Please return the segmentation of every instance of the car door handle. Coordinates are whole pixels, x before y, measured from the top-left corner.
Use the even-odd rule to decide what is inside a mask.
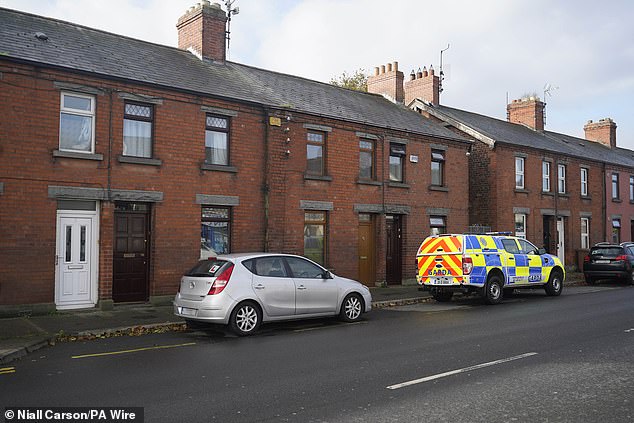
[[[257,285],[253,287],[256,289],[264,289],[265,287],[264,285],[260,284]]]
[[[296,288],[299,290],[304,290],[308,289],[303,285],[301,285]]]

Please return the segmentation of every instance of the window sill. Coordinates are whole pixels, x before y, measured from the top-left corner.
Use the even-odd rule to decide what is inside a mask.
[[[333,178],[331,176],[327,176],[304,174],[304,179],[307,180],[312,180],[329,181],[327,182],[332,181]]]
[[[212,171],[216,171],[232,173],[237,173],[238,169],[237,168],[233,166],[223,165],[218,165],[203,163],[201,166],[201,170]]]
[[[53,157],[66,158],[82,159],[86,160],[103,161],[103,154],[88,153],[72,152],[67,151],[53,150]]]
[[[558,197],[563,198],[568,198],[571,196],[567,193],[558,193]]]
[[[434,191],[447,192],[449,191],[448,187],[442,186],[430,185],[428,188],[429,190]]]
[[[592,200],[592,197],[589,195],[581,195],[581,199],[584,200]]]
[[[530,194],[530,191],[526,189],[520,188],[515,188],[514,192],[517,193]]]
[[[617,203],[622,203],[622,200],[619,198],[612,198],[612,202]]]
[[[543,196],[552,196],[550,197],[554,196],[554,193],[549,191],[542,191],[541,194]]]
[[[118,155],[118,162],[121,163],[138,164],[142,165],[161,166],[163,162],[159,159],[146,158],[140,157],[128,156]]]
[[[381,182],[376,181],[372,180],[357,180],[357,184],[362,185],[382,186]]]
[[[399,188],[409,189],[410,187],[410,185],[405,183],[399,182],[389,182],[387,183],[388,187]]]

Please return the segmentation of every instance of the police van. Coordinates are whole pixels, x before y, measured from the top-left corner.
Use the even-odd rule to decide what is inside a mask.
[[[487,304],[496,304],[501,302],[505,293],[510,294],[515,288],[528,288],[543,287],[547,295],[556,296],[561,294],[565,277],[564,266],[558,257],[546,253],[544,249],[539,249],[526,240],[503,233],[489,233],[481,235],[457,234],[436,235],[426,238],[420,246],[417,253],[417,283],[430,292],[435,299],[442,302],[449,301],[455,292],[481,295]]]

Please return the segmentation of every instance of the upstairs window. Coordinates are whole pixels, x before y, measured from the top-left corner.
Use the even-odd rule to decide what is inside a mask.
[[[561,194],[565,194],[566,192],[566,166],[562,164],[558,164],[558,193]]]
[[[127,156],[147,158],[152,158],[153,106],[130,102],[126,102],[124,108],[123,137],[123,155]]]
[[[94,153],[95,121],[95,98],[92,96],[73,93],[61,92],[60,122],[59,149],[65,151],[88,153]]]
[[[629,181],[629,194],[630,202],[634,202],[634,176],[630,176]]]
[[[588,196],[588,169],[586,168],[581,168],[580,171],[580,178],[581,184],[580,191],[582,196]]]
[[[524,179],[525,159],[522,157],[515,157],[515,189],[524,189],[525,187]]]
[[[390,143],[389,168],[389,175],[390,181],[395,182],[404,182],[404,158],[406,153],[405,149],[405,145],[396,143]]]
[[[550,173],[550,162],[544,161],[542,164],[542,191],[545,192],[550,192],[551,190]]]
[[[617,173],[613,173],[612,176],[612,200],[616,200],[620,198],[619,187],[619,174]]]
[[[375,149],[374,145],[374,141],[367,139],[361,139],[359,142],[360,155],[359,156],[359,178],[366,180],[371,180],[375,179],[375,157],[374,153]]]
[[[445,152],[441,150],[431,150],[431,185],[436,186],[444,186],[445,181],[444,174]]]
[[[224,117],[207,114],[206,119],[205,144],[205,163],[213,165],[229,165],[229,133],[230,123],[228,118]]]
[[[325,134],[320,132],[307,132],[307,167],[306,172],[308,175],[321,176],[325,176]]]

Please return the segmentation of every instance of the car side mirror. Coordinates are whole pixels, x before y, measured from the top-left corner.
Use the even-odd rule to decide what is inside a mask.
[[[539,248],[538,250],[538,254],[541,255],[547,254],[546,253],[546,252],[545,248]]]
[[[322,279],[333,279],[333,277],[330,271],[325,271],[322,275]]]

